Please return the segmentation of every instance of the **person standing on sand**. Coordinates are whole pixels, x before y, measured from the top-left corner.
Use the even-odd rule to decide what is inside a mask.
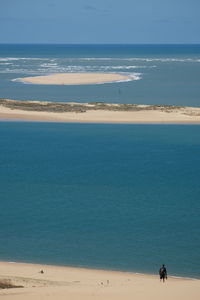
[[[159,268],[160,281],[164,280],[163,281],[164,283],[165,279],[167,279],[167,271],[165,266],[164,263],[160,269]]]

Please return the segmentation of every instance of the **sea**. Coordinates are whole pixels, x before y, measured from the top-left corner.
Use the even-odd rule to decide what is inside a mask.
[[[9,261],[39,263],[153,274],[157,274],[161,264],[166,264],[169,275],[183,277],[200,278],[200,125],[166,125],[51,123],[40,122],[6,121],[0,120],[0,260]],[[184,105],[200,107],[200,45],[0,45],[0,97],[19,100],[35,100],[71,102],[95,102]],[[61,72],[111,72],[131,75],[134,81],[78,86],[49,86],[25,84],[14,80],[17,78],[56,73]]]
[[[145,104],[187,105],[200,107],[200,45],[0,45],[0,98],[8,98],[22,100],[38,100],[70,102],[70,101],[83,102],[100,102]],[[91,85],[69,86],[58,86],[54,85],[50,86],[25,84],[15,81],[15,79],[31,76],[46,75],[56,73],[68,73],[70,72],[96,72],[117,73],[127,75],[136,80],[125,82]]]

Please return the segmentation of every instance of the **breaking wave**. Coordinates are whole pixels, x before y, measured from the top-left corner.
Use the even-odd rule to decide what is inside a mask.
[[[0,62],[3,61],[1,62],[12,61],[19,61],[23,60],[25,61],[29,61],[33,60],[34,61],[49,60],[48,58],[34,58],[18,57],[6,57],[4,58],[0,58]]]
[[[92,57],[90,58],[79,58],[76,60],[91,61],[127,61],[134,61],[151,62],[200,62],[200,58],[175,58],[177,57],[171,58],[160,58],[146,57],[141,57],[123,58],[96,58]]]

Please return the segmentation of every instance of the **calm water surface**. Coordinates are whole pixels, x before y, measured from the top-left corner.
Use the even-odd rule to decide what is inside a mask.
[[[160,264],[165,263],[169,269],[169,273],[174,275],[196,277],[200,278],[200,203],[199,199],[200,191],[200,126],[122,125],[28,123],[14,122],[0,122],[0,206],[0,256],[1,260],[33,262],[123,270],[150,273],[157,273]]]

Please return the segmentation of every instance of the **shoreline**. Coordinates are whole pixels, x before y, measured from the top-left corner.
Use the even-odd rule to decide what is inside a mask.
[[[0,261],[0,267],[1,273],[0,278],[0,282],[8,283],[13,286],[10,288],[0,289],[0,296],[5,296],[9,300],[43,299],[56,300],[72,299],[77,300],[120,300],[124,298],[127,300],[137,299],[138,300],[159,300],[161,296],[165,300],[170,299],[195,300],[199,299],[200,280],[181,277],[175,277],[169,276],[165,283],[160,282],[159,275],[153,275],[119,271],[103,270],[84,268],[50,265],[12,262],[6,262]]]
[[[163,105],[148,105],[126,104],[107,103],[99,102],[88,103],[66,102],[33,101],[25,101],[5,99],[0,99],[0,119],[7,121],[28,121],[51,122],[84,123],[91,123],[134,124],[200,124],[200,108],[198,107],[175,106]]]
[[[24,262],[22,261],[11,261],[5,260],[5,261],[0,259],[0,267],[2,263],[3,264],[18,265],[41,267],[45,267],[50,268],[50,267],[55,268],[68,269],[76,271],[77,270],[100,272],[110,273],[125,274],[148,277],[158,278],[159,276],[158,274],[132,271],[128,270],[112,269],[103,268],[99,268],[88,266],[83,266],[65,265],[61,264],[45,263]],[[184,276],[175,275],[171,274],[172,275],[168,275],[168,278],[179,280],[189,280],[200,281],[200,278],[199,278]]]

